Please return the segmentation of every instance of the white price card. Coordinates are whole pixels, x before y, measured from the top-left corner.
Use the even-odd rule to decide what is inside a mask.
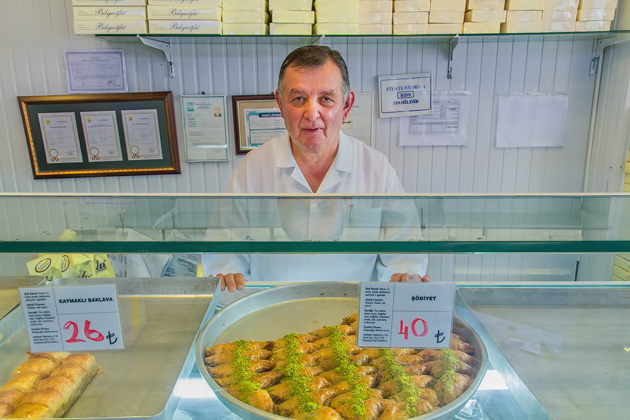
[[[119,349],[124,348],[116,288],[112,283],[108,285],[68,286],[20,288],[20,297],[26,323],[31,352],[76,351]]]
[[[360,284],[360,309],[358,339],[358,346],[363,347],[408,348],[448,348],[450,344],[453,322],[453,315],[455,296],[455,284],[399,283],[376,283],[366,282]]]

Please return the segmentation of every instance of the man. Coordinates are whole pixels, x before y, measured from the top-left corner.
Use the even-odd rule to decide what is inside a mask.
[[[361,142],[342,133],[341,128],[355,101],[355,94],[350,88],[347,67],[340,53],[324,46],[309,45],[296,49],[287,56],[280,70],[278,86],[275,96],[288,133],[249,152],[230,180],[227,191],[232,193],[353,194],[402,194],[404,191],[395,171],[384,155]],[[202,257],[204,273],[221,277],[223,287],[231,291],[242,288],[248,275],[253,280],[282,281],[306,281],[338,280],[355,281],[377,279],[397,282],[406,281],[409,270],[419,273],[423,281],[429,281],[427,276],[422,277],[426,271],[427,255],[321,254],[309,255],[297,254],[260,254],[232,256],[206,255]],[[282,225],[290,240],[378,240],[385,237],[389,240],[418,240],[417,229],[391,228],[386,233],[380,227],[388,200],[339,199],[329,200],[278,200],[276,211],[293,217],[282,217]],[[402,217],[417,219],[417,210],[413,210]]]

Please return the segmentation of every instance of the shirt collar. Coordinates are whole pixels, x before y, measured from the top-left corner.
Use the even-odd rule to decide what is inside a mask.
[[[276,166],[279,168],[287,168],[296,167],[297,165],[291,150],[289,135],[287,131],[281,136],[281,141],[278,143],[279,145],[276,156]]]
[[[339,145],[336,157],[331,166],[336,170],[344,172],[351,172],[352,170],[351,147],[350,140],[341,130],[339,133]],[[276,166],[280,168],[289,168],[296,167],[297,164],[291,150],[290,141],[288,132],[285,132],[280,141],[276,156]]]

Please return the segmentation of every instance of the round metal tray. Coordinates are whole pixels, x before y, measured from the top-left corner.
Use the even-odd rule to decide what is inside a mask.
[[[338,325],[343,318],[354,312],[358,312],[358,300],[359,288],[357,283],[325,282],[327,283],[299,283],[281,286],[252,294],[232,303],[216,314],[203,326],[197,338],[195,350],[197,364],[200,372],[220,401],[233,412],[244,419],[272,419],[281,420],[286,418],[253,407],[240,401],[229,394],[215,382],[206,369],[204,362],[204,351],[210,345],[245,339],[252,341],[260,341],[275,340],[290,332],[305,333],[329,325]],[[411,420],[448,419],[462,408],[475,392],[484,376],[487,363],[487,354],[485,346],[476,332],[464,321],[456,316],[454,323],[454,332],[462,336],[475,347],[475,356],[479,361],[478,372],[470,387],[453,402],[430,413],[415,418]]]

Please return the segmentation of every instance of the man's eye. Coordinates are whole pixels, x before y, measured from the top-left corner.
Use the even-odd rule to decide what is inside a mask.
[[[304,98],[302,97],[296,97],[291,100],[294,102],[303,102],[304,100]]]
[[[328,97],[323,97],[322,100],[322,102],[332,102],[332,98]]]

